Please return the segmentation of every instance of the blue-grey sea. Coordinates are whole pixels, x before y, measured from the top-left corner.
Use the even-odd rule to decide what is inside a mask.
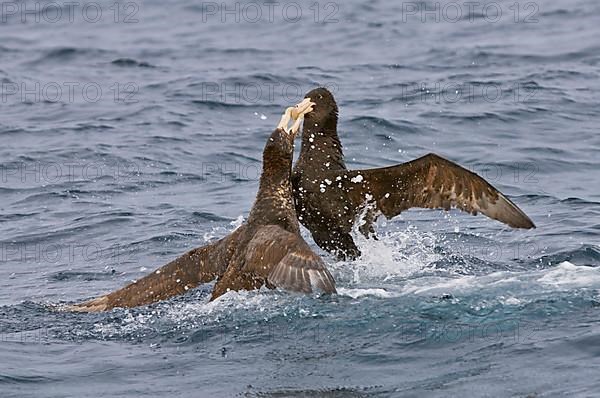
[[[102,0],[84,1],[1,1],[0,12],[0,397],[465,397],[600,397],[600,3],[595,0],[484,1],[479,2],[351,0],[327,2]],[[349,168],[387,167],[434,151],[478,173],[504,192],[534,220],[537,230],[514,230],[480,215],[416,209],[377,223],[379,240],[356,238],[364,256],[353,262],[339,262],[316,246],[305,229],[302,234],[324,259],[337,281],[337,296],[306,296],[278,291],[231,292],[209,303],[211,284],[152,306],[94,314],[57,312],[57,307],[109,292],[152,271],[189,249],[225,236],[246,218],[257,190],[262,148],[283,111],[317,86],[329,86],[340,106],[339,131]]]

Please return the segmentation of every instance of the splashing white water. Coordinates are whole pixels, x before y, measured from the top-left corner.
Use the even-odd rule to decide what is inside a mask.
[[[386,222],[382,222],[378,227],[377,239],[367,238],[359,231],[359,227],[364,224],[368,208],[365,208],[355,224],[352,233],[354,241],[362,253],[360,258],[354,261],[343,261],[329,265],[334,271],[336,279],[349,280],[351,285],[357,285],[367,283],[376,283],[397,281],[429,270],[435,262],[441,259],[441,255],[435,252],[436,238],[433,233],[419,231],[416,227],[408,225],[402,230],[386,230]]]
[[[236,230],[243,224],[245,220],[243,215],[240,215],[235,219],[228,224],[232,227],[230,228],[222,226],[213,226],[210,231],[204,233],[203,238],[204,242],[210,242],[216,239],[219,239]]]
[[[436,251],[436,246],[444,244],[433,233],[420,231],[416,227],[403,225],[401,229],[394,229],[394,222],[378,224],[378,240],[364,237],[358,230],[364,218],[360,218],[353,231],[353,237],[362,254],[358,260],[337,262],[331,257],[325,259],[337,282],[338,294],[358,301],[370,298],[389,300],[404,296],[440,296],[449,294],[453,297],[480,296],[491,303],[500,303],[507,306],[522,306],[531,301],[531,296],[575,288],[600,288],[600,268],[578,266],[566,261],[548,269],[536,269],[522,272],[502,271],[481,275],[440,274],[436,265],[444,256]],[[204,293],[197,295],[198,300],[188,299],[184,301],[166,302],[146,312],[126,312],[119,323],[110,322],[95,324],[95,331],[109,337],[132,333],[144,333],[165,322],[192,330],[194,325],[219,324],[248,316],[266,321],[280,316],[307,317],[322,315],[314,313],[319,306],[314,306],[297,294],[271,291],[265,288],[257,291],[229,292],[211,303]],[[240,216],[228,226],[216,227],[208,233],[219,238],[229,233],[228,229],[239,227],[244,219]],[[311,242],[308,231],[302,230],[306,239]]]
[[[395,292],[391,291],[381,288],[354,288],[356,289],[348,288],[341,287],[337,289],[339,295],[347,296],[355,299],[369,296],[373,297],[382,298],[391,298],[400,296]]]
[[[237,229],[243,224],[244,220],[244,219],[243,215],[239,215],[234,221],[230,222],[230,225],[233,226],[233,231]]]
[[[590,287],[600,285],[600,268],[596,267],[582,266],[578,266],[568,261],[564,261],[557,266],[546,271],[538,280],[539,283],[549,286],[560,287],[558,288],[573,287]]]
[[[378,235],[378,240],[368,239],[359,233],[355,235],[355,241],[363,254],[357,263],[363,274],[370,275],[374,277],[384,277],[384,281],[397,277],[405,278],[429,268],[431,264],[440,259],[441,255],[434,252],[436,237],[431,233],[424,233],[410,226],[402,231],[389,231]]]

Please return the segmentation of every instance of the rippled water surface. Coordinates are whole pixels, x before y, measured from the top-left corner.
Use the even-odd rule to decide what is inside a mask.
[[[597,1],[483,2],[474,8],[443,2],[235,3],[149,2],[95,2],[69,6],[67,2],[3,3],[0,30],[0,397],[201,397],[208,396],[297,397],[427,396],[504,397],[597,396],[600,389],[600,167],[598,123],[600,114],[600,5]],[[412,210],[395,219],[378,223],[379,241],[357,239],[364,254],[357,262],[340,262],[320,251],[338,282],[339,294],[331,297],[308,297],[274,291],[230,293],[209,304],[210,285],[150,307],[99,314],[73,314],[54,311],[54,305],[83,299],[114,290],[191,248],[226,235],[247,216],[256,192],[262,148],[283,109],[320,84],[332,88],[340,108],[340,133],[350,167],[387,166],[434,151],[475,171],[506,193],[531,216],[538,228],[530,231],[512,230],[489,219],[452,212]]]

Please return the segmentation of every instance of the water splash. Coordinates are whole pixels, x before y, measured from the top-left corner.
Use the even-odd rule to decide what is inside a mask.
[[[354,261],[342,261],[331,266],[335,273],[336,280],[346,281],[351,286],[376,283],[394,283],[428,271],[432,270],[435,262],[441,259],[442,255],[436,252],[435,248],[438,243],[438,239],[433,233],[419,231],[416,227],[409,225],[402,229],[378,228],[377,239],[367,238],[358,230],[364,220],[364,211],[359,220],[355,225],[352,234],[354,240],[362,254],[360,258]]]

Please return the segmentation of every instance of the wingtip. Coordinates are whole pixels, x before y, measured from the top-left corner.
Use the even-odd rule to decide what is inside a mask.
[[[497,218],[498,220],[504,222],[510,226],[514,228],[525,229],[534,229],[537,227],[534,223],[526,213],[518,206],[499,191],[497,191],[499,194],[501,199],[499,204],[501,210],[500,214],[504,213],[504,217]],[[501,219],[505,217],[505,220]]]
[[[527,229],[536,229],[537,227],[531,219],[527,218],[528,224]]]
[[[521,229],[533,229],[537,228],[536,226],[530,218],[523,213],[521,211],[520,217],[516,220],[513,222],[508,223],[508,225],[514,228]]]
[[[526,229],[535,229],[538,227],[529,219],[528,218],[528,224],[522,228]]]

